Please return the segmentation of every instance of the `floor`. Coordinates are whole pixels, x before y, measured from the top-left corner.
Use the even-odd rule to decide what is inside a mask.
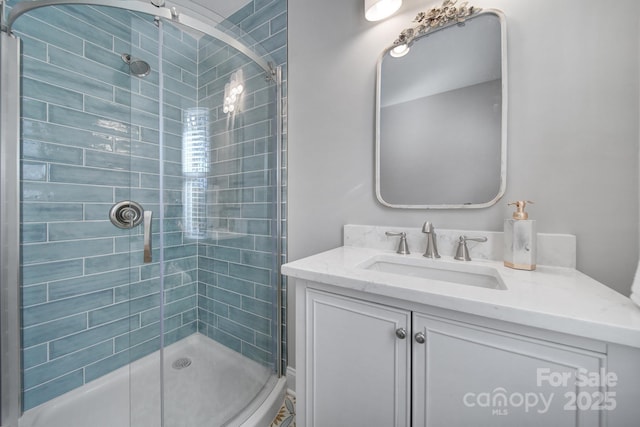
[[[296,427],[295,416],[295,397],[287,395],[276,417],[271,424],[270,427]]]
[[[164,355],[164,367],[163,374],[165,383],[164,404],[165,425],[174,427],[222,425],[237,414],[262,390],[264,385],[273,376],[270,369],[239,355],[231,350],[199,334],[195,334],[166,348]],[[21,427],[115,427],[120,426],[157,427],[160,423],[160,397],[159,353],[156,353],[26,412],[22,418]],[[289,422],[278,426],[293,425]]]
[[[270,369],[250,360],[227,348],[197,333],[193,341],[171,352],[171,345],[165,353],[165,368],[164,372],[165,390],[165,426],[209,426],[222,425],[241,411],[261,390],[271,375]],[[191,360],[191,365],[179,370],[181,360]],[[190,414],[186,419],[184,413]]]

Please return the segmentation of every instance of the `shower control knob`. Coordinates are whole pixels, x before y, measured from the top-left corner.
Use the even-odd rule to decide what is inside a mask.
[[[407,336],[407,332],[404,328],[400,328],[395,331],[396,336],[401,339],[405,339]]]
[[[424,344],[426,342],[426,338],[424,333],[422,332],[418,332],[420,333],[415,334],[415,341],[420,344]]]

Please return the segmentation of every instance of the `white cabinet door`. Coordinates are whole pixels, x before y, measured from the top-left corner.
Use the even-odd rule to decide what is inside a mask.
[[[306,427],[408,427],[410,408],[410,312],[308,289],[306,300]],[[402,330],[406,331],[406,339],[399,338]]]
[[[477,427],[520,426],[588,427],[604,425],[604,412],[597,409],[613,402],[605,402],[607,387],[581,386],[576,380],[584,380],[587,374],[599,373],[607,364],[604,355],[511,334],[413,313],[413,427],[472,426]],[[415,336],[420,333],[424,335],[424,343],[417,342]]]

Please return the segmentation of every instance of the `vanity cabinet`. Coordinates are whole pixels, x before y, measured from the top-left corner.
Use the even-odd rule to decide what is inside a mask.
[[[606,426],[606,412],[601,408],[616,404],[607,395],[608,386],[585,381],[575,382],[584,373],[599,373],[607,366],[606,347],[595,345],[575,346],[585,341],[563,340],[558,333],[550,340],[505,326],[504,330],[477,322],[430,313],[426,306],[423,311],[410,306],[394,305],[365,300],[365,294],[343,295],[317,284],[298,287],[298,307],[305,307],[298,314],[298,425],[304,427],[386,427],[543,426]]]
[[[599,426],[601,413],[595,405],[594,399],[604,398],[605,388],[576,384],[578,372],[599,373],[606,365],[605,355],[586,350],[432,316],[421,313],[413,313],[413,334],[412,371],[413,387],[412,418],[414,427],[459,426],[581,426]],[[587,411],[579,408],[589,406]]]
[[[307,320],[306,324],[307,352],[306,425],[319,427],[360,426],[408,427],[410,402],[410,331],[411,319],[410,312],[367,302],[313,290],[307,290]],[[298,419],[298,425],[305,424]]]

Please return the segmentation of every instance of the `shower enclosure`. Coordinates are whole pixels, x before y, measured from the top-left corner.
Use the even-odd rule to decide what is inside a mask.
[[[281,300],[282,220],[281,71],[267,51],[229,22],[201,22],[185,12],[135,1],[47,0],[11,2],[1,47],[1,208],[2,314],[2,426],[27,426],[110,427],[242,425],[277,385],[282,386]]]

